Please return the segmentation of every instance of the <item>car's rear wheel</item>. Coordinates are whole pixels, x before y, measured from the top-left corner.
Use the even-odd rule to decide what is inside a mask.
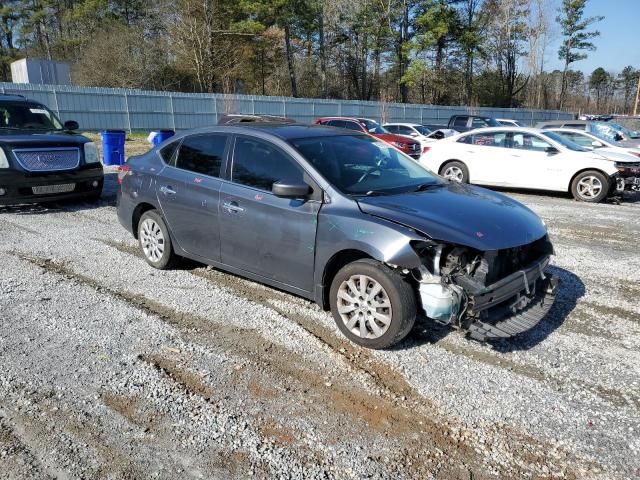
[[[168,230],[164,221],[160,214],[155,210],[149,210],[141,216],[138,226],[138,238],[141,251],[146,261],[155,268],[160,269],[165,269],[169,268],[173,265],[175,258]]]
[[[462,183],[469,183],[469,175],[467,167],[462,162],[456,161],[451,161],[446,163],[441,167],[440,171],[440,175],[450,180]]]
[[[344,335],[355,343],[369,348],[380,349],[389,347],[403,339],[410,331],[415,321],[417,310],[415,294],[411,285],[402,275],[381,263],[368,259],[354,261],[342,268],[333,279],[330,291],[330,303],[335,322]]]
[[[607,197],[609,189],[609,182],[605,175],[597,171],[585,171],[575,177],[571,185],[571,190],[572,194],[576,200],[592,203],[597,203],[602,201]]]

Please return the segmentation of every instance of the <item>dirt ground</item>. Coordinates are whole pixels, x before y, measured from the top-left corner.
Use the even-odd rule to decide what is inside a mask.
[[[533,331],[523,337],[489,345],[471,341],[461,333],[421,320],[405,342],[389,351],[370,351],[351,344],[341,336],[328,312],[303,299],[189,261],[176,269],[162,272],[150,268],[139,255],[135,240],[117,223],[115,205],[117,183],[111,168],[102,200],[97,205],[72,203],[1,208],[0,220],[0,478],[121,479],[152,478],[410,478],[431,479],[546,478],[638,478],[640,474],[640,261],[640,194],[628,195],[624,204],[586,205],[562,196],[509,193],[543,216],[557,251],[551,269],[562,281],[558,298],[548,317]],[[148,148],[139,137],[127,144],[128,154]]]

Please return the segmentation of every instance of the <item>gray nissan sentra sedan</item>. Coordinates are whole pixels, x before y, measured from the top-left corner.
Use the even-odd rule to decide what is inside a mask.
[[[137,239],[148,264],[159,269],[169,268],[178,257],[187,257],[315,301],[326,310],[330,309],[340,330],[353,342],[371,348],[386,348],[403,339],[412,329],[417,315],[422,314],[436,322],[467,330],[470,336],[479,340],[512,336],[533,328],[547,313],[555,298],[556,280],[545,270],[553,253],[544,224],[532,211],[509,197],[477,187],[444,180],[388,144],[366,134],[320,126],[251,124],[194,129],[171,138],[142,156],[131,157],[119,173],[118,218]]]

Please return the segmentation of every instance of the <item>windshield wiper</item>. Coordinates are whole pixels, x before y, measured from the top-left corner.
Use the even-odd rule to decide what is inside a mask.
[[[419,185],[412,191],[416,192],[425,191],[431,189],[431,188],[440,187],[443,185],[439,183],[424,183]]]

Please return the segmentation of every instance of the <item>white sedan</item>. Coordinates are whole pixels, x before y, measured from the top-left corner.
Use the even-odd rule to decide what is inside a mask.
[[[619,155],[632,155],[636,157],[640,157],[640,146],[636,146],[630,145],[628,146],[610,141],[603,136],[598,135],[581,130],[562,128],[550,128],[544,130],[554,132],[566,138],[579,145],[592,150],[596,149],[599,154],[609,157],[612,154],[610,158],[616,159],[625,158]]]
[[[494,127],[478,129],[444,139],[430,145],[430,149],[421,157],[420,162],[430,169],[451,180],[489,186],[509,187],[553,191],[571,192],[576,199],[587,202],[599,202],[616,193],[624,191],[625,181],[620,176],[620,164],[632,164],[633,162],[613,161],[574,143],[553,132],[529,128]]]

